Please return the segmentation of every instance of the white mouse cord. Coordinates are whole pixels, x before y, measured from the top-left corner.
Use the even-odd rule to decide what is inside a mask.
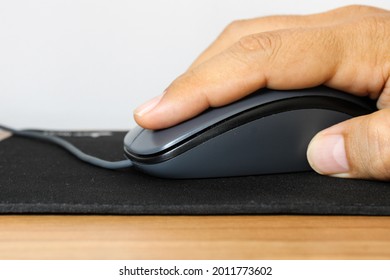
[[[131,160],[125,160],[114,162],[103,160],[86,154],[67,141],[63,139],[56,136],[46,135],[43,133],[33,131],[23,130],[18,130],[1,125],[0,126],[0,130],[8,131],[15,135],[27,138],[31,138],[50,142],[55,144],[61,147],[66,150],[79,159],[87,163],[100,167],[107,169],[119,169],[128,168],[133,165]]]

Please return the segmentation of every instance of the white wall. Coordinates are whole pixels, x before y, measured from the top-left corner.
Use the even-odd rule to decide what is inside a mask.
[[[367,1],[313,0],[290,1],[284,0],[148,0],[137,1],[123,0],[0,0],[0,123],[14,126],[19,128],[28,127],[59,129],[127,129],[134,125],[131,113],[136,106],[150,98],[161,93],[170,82],[183,71],[192,61],[221,31],[232,20],[275,14],[309,13],[321,11],[353,3],[367,4],[390,9],[390,1],[386,0]]]

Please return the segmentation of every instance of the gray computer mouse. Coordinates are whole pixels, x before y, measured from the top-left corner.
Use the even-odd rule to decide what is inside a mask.
[[[134,167],[146,173],[165,178],[200,178],[223,177],[267,174],[306,171],[311,169],[307,161],[306,152],[309,142],[316,133],[335,124],[356,116],[370,113],[376,110],[375,104],[370,99],[358,97],[325,87],[318,87],[302,90],[288,90],[284,91],[264,89],[258,91],[239,101],[223,107],[209,109],[200,115],[194,118],[170,128],[154,131],[136,127],[127,134],[124,140],[124,147],[127,157],[133,161]]]

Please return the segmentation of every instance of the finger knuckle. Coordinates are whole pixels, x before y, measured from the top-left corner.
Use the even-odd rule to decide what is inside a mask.
[[[243,37],[238,41],[237,46],[238,49],[245,52],[256,52],[256,53],[260,52],[268,56],[273,56],[278,50],[280,48],[281,42],[280,36],[275,32],[267,32],[265,33],[255,34]]]
[[[248,20],[235,20],[226,26],[221,35],[222,36],[229,36],[229,37],[233,36],[237,36],[237,34],[242,34],[243,31],[246,30]]]
[[[389,18],[388,16],[376,15],[370,15],[362,18],[361,23],[361,25],[366,27],[368,31],[376,33],[378,32],[382,32],[386,30],[389,23]]]
[[[359,14],[367,14],[374,13],[383,12],[384,10],[371,6],[365,5],[355,4],[351,4],[353,5],[348,5],[341,8],[339,9],[350,13]]]

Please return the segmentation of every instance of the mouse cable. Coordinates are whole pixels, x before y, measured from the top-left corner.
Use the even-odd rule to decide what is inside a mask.
[[[56,144],[69,152],[80,160],[90,164],[96,166],[107,169],[119,169],[128,168],[133,165],[131,160],[125,160],[113,162],[100,159],[87,154],[83,152],[79,149],[69,142],[57,136],[47,135],[43,133],[29,130],[19,130],[11,128],[6,126],[0,125],[0,130],[7,131],[17,136],[41,140]]]

